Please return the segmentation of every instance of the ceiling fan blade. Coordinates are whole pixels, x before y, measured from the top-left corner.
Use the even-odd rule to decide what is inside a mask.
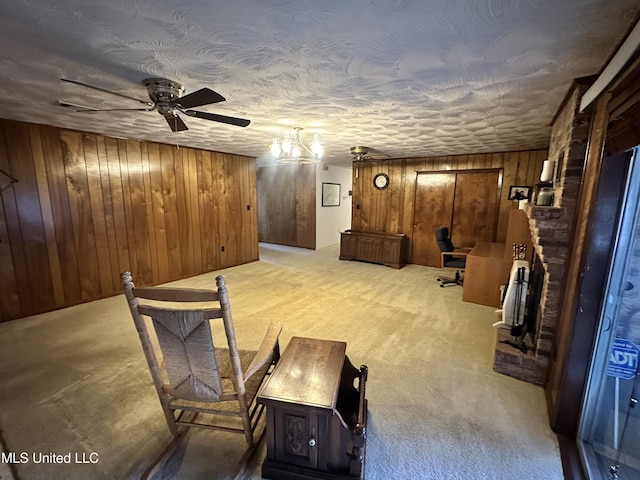
[[[208,88],[203,88],[201,89],[181,97],[175,102],[186,109],[204,105],[222,102],[226,100],[222,95]]]
[[[175,132],[188,130],[188,128],[181,118],[177,115],[165,114],[167,115],[163,115],[165,118],[172,131]]]
[[[74,84],[106,93],[107,93],[138,102],[148,106],[153,106],[153,103],[149,101],[146,101],[126,95],[108,90],[98,87],[87,84],[73,80],[61,78],[62,81]]]
[[[57,105],[62,107],[69,108],[75,108],[77,112],[78,111],[82,111],[89,110],[95,111],[99,109],[96,109],[96,108],[74,103],[58,100],[58,101]]]
[[[155,110],[152,108],[129,109],[99,109],[88,107],[84,108],[76,109],[75,112],[78,113],[94,113],[111,112],[134,111],[142,111],[147,112]]]
[[[192,110],[184,110],[183,114],[184,113],[190,116],[194,117],[218,122],[242,127],[246,127],[250,124],[250,120],[216,114],[211,113]]]

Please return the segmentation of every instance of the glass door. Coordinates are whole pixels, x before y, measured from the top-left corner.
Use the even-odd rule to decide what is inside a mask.
[[[587,386],[578,435],[578,443],[585,468],[590,480],[625,480],[640,479],[640,410],[639,402],[640,317],[640,151],[637,147],[631,161],[625,197],[607,284],[597,337]]]

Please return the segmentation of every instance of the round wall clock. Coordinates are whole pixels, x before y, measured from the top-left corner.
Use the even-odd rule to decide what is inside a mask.
[[[387,188],[389,184],[389,177],[387,174],[383,173],[379,173],[374,176],[373,180],[373,184],[376,189],[382,190]]]

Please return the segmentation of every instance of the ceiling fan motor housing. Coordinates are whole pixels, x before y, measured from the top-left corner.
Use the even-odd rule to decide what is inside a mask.
[[[184,88],[182,84],[163,78],[148,78],[143,80],[143,83],[147,89],[150,99],[156,104],[158,111],[162,114],[175,114],[175,107],[174,105],[184,92]]]
[[[351,147],[351,154],[354,155],[366,155],[368,152],[368,148],[364,146],[355,146]]]

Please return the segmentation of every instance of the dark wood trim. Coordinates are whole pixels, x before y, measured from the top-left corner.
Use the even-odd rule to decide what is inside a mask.
[[[565,355],[555,361],[547,390],[549,403],[551,427],[557,433],[576,437],[585,386],[588,378],[589,366],[600,316],[601,304],[608,273],[612,249],[614,245],[621,204],[628,168],[629,154],[623,154],[615,157],[603,159],[599,171],[597,190],[591,198],[591,205],[580,204],[585,211],[592,210],[592,216],[584,233],[582,254],[575,254],[569,267],[561,316],[561,332],[557,342],[563,342]],[[577,245],[578,234],[574,239],[572,251],[577,252],[581,250]],[[575,230],[580,231],[580,224]]]
[[[563,471],[565,480],[588,480],[583,467],[579,450],[574,438],[564,435],[558,435],[559,446]]]

